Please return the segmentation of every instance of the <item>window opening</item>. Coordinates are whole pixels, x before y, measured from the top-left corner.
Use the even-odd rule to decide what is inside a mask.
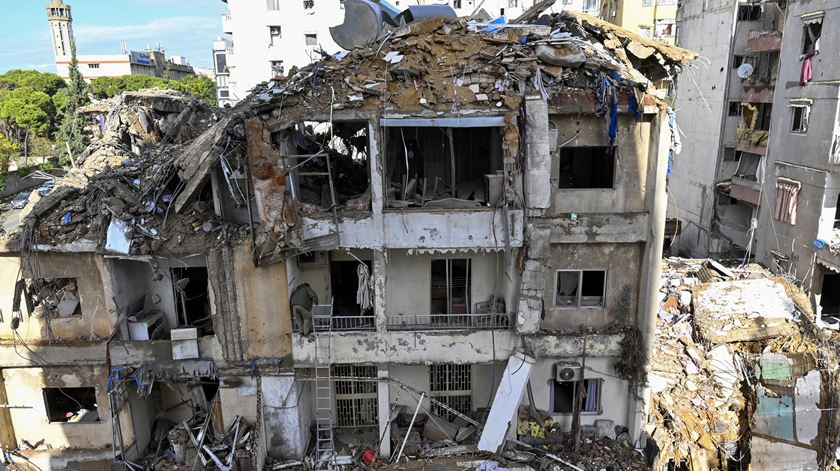
[[[723,161],[740,161],[743,152],[736,149],[737,148],[729,147],[724,148],[724,152]]]
[[[561,149],[559,166],[558,185],[560,189],[604,189],[613,188],[614,172],[614,163],[617,151],[615,147],[565,147]]]
[[[311,34],[305,34],[305,44],[308,46],[316,46],[318,43],[317,34],[313,33],[309,33]]]
[[[503,176],[502,147],[500,127],[443,128],[435,127],[387,127],[386,159],[388,204],[392,207],[475,207],[484,204],[496,204],[503,196]]]
[[[208,291],[208,272],[206,267],[173,267],[172,276],[175,293],[177,318],[181,327],[195,327],[199,329],[199,335],[213,335],[213,328]]]
[[[334,385],[335,403],[338,427],[378,427],[378,405],[377,382],[369,380],[377,378],[377,368],[373,366],[349,365],[337,365],[332,367],[332,374],[334,378]]]
[[[472,409],[471,369],[471,365],[439,364],[441,365],[430,365],[429,369],[430,377],[430,393],[431,397],[462,414],[468,414]],[[432,413],[451,421],[455,419],[456,415],[436,404],[432,404]]]
[[[270,61],[271,72],[273,76],[283,76],[285,73],[284,67],[284,63],[281,59],[276,61]]]
[[[37,278],[31,279],[24,295],[28,297],[27,303],[27,310],[37,317],[46,318],[63,318],[82,315],[77,279],[73,278]],[[31,299],[32,311],[28,310]]]
[[[736,171],[735,176],[748,180],[757,181],[757,175],[760,162],[762,157],[760,155],[749,153],[741,153],[738,168]]]
[[[810,107],[806,105],[793,105],[791,108],[791,114],[792,118],[791,129],[792,133],[806,133],[807,131],[810,111]]]
[[[741,103],[736,101],[730,101],[729,104],[728,111],[728,115],[731,116],[740,116],[741,114]]]
[[[274,46],[278,44],[278,40],[282,38],[282,30],[281,26],[269,26],[270,46]]]
[[[761,6],[757,5],[740,5],[738,11],[738,21],[758,21],[761,17]]]
[[[286,135],[286,143],[291,152],[286,156],[287,168],[291,168],[292,185],[291,186],[292,196],[300,203],[302,212],[313,213],[331,209],[332,201],[329,175],[331,174],[335,192],[336,204],[345,211],[371,211],[368,158],[369,150],[368,123],[364,120],[354,122],[335,122],[331,125],[327,122],[307,122],[299,123],[295,130]],[[329,155],[329,169],[326,159]]]
[[[560,308],[595,307],[604,307],[606,272],[601,270],[558,270],[556,278],[556,294],[555,307]]]
[[[97,404],[95,387],[75,387],[73,388],[43,388],[43,394],[47,416],[49,423],[63,422],[68,423],[91,423],[100,421]]]
[[[215,56],[216,73],[228,73],[226,62],[226,53],[216,53]]]
[[[822,309],[822,316],[840,316],[840,275],[836,274],[827,274],[823,276],[821,295],[820,298],[820,305]]]
[[[581,413],[597,414],[601,412],[601,396],[603,379],[586,379],[581,381],[553,381],[552,396],[552,413],[559,414],[570,414],[574,413],[575,398],[578,398]]]
[[[820,41],[822,26],[822,17],[806,20],[806,22],[803,26],[803,41],[802,54],[806,54],[819,52],[820,48]]]
[[[835,210],[835,212],[834,229],[840,229],[840,194],[838,194]]]

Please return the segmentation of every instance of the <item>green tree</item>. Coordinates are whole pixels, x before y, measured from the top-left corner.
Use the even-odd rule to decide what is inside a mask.
[[[189,93],[215,106],[218,106],[216,86],[214,80],[204,75],[188,75],[179,80],[171,81],[167,84],[177,90]]]
[[[92,80],[89,86],[93,96],[101,99],[114,97],[125,91],[134,91],[151,88],[175,90],[189,93],[212,104],[217,106],[215,82],[210,77],[190,75],[178,80],[168,80],[161,78],[143,75],[128,75],[117,77],[100,77]]]
[[[44,73],[33,70],[12,70],[4,74],[0,74],[0,88],[4,88],[9,89],[23,87],[29,87],[35,90],[45,93],[50,96],[54,95],[59,91],[67,87],[67,83],[57,75],[50,73]]]
[[[3,130],[7,136],[12,137],[15,141],[23,146],[25,156],[29,154],[28,143],[31,135],[47,136],[51,129],[54,110],[50,96],[43,92],[35,90],[28,86],[24,86],[3,92],[0,96],[0,118],[3,124]]]
[[[70,152],[74,155],[81,153],[86,145],[86,137],[84,133],[84,119],[77,112],[79,108],[87,103],[87,92],[85,83],[78,68],[75,43],[71,43],[71,60],[69,66],[69,73],[70,81],[60,135],[61,139],[69,148]],[[63,164],[66,164],[66,160],[60,159]]]
[[[0,180],[2,183],[0,190],[5,189],[5,176],[8,171],[9,162],[14,155],[16,154],[18,149],[16,144],[11,141],[4,135],[0,133]]]

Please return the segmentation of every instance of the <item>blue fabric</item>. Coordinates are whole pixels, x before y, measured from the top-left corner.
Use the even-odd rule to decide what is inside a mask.
[[[641,112],[639,104],[635,96],[636,95],[632,93],[628,95],[629,111],[634,115],[637,120],[641,120]]]

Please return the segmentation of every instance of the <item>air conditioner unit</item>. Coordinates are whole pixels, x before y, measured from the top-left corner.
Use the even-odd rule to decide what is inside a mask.
[[[580,363],[576,362],[558,362],[555,366],[555,380],[563,382],[578,381],[582,379],[582,369]]]

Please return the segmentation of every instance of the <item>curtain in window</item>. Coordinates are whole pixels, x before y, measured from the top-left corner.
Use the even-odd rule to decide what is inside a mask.
[[[598,412],[599,407],[598,407],[600,396],[600,379],[588,379],[584,381],[585,385],[586,393],[584,406],[582,412]]]
[[[798,200],[798,196],[801,186],[799,182],[787,181],[781,179],[777,181],[776,190],[777,188],[776,202],[774,214],[775,219],[792,225],[796,225]]]

